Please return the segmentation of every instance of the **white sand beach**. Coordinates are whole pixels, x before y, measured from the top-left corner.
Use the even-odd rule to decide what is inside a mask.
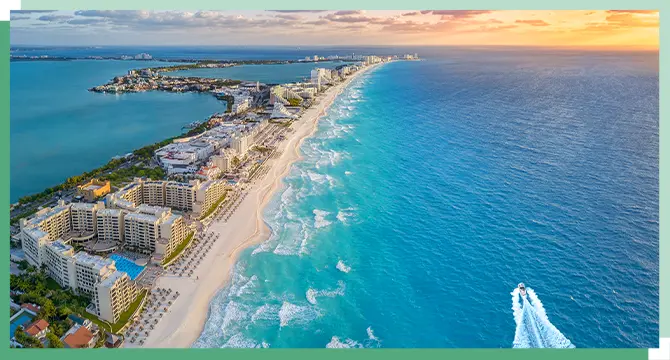
[[[227,222],[215,221],[210,225],[208,231],[220,234],[220,238],[216,242],[191,277],[179,277],[167,274],[157,280],[156,287],[169,288],[180,293],[179,297],[160,321],[150,333],[142,347],[157,348],[181,348],[190,347],[200,334],[205,323],[210,302],[217,292],[228,284],[234,264],[240,252],[249,246],[267,240],[271,230],[265,225],[262,217],[263,209],[281,185],[282,179],[288,172],[293,163],[301,158],[299,151],[301,143],[316,131],[319,119],[336,98],[353,79],[376,66],[372,65],[361,70],[341,83],[329,89],[319,96],[318,103],[306,110],[300,119],[293,124],[294,131],[279,145],[280,157],[269,160],[266,166],[270,167],[267,175],[247,189],[248,194]],[[135,347],[139,345],[126,342],[125,347]]]

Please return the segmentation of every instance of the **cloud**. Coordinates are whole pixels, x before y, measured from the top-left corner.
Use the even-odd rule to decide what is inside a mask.
[[[543,20],[531,19],[527,20],[516,20],[515,23],[522,24],[524,24],[537,27],[546,26],[547,26],[551,25]]]
[[[150,30],[196,28],[223,28],[233,30],[249,30],[255,28],[262,28],[295,25],[300,18],[290,14],[282,14],[269,18],[250,18],[239,15],[228,14],[217,11],[205,11],[191,12],[169,11],[158,12],[148,11],[93,10],[82,10],[74,12],[76,16],[106,19],[112,25],[146,31]]]
[[[36,19],[40,21],[51,22],[62,22],[73,18],[73,16],[67,15],[44,15],[39,17]]]
[[[326,10],[266,10],[270,12],[290,13],[320,13],[328,11]]]
[[[337,13],[332,13],[334,14],[329,14],[321,17],[321,18],[334,22],[350,23],[354,23],[373,22],[378,19],[378,18],[361,15],[337,15]]]
[[[484,25],[474,28],[465,29],[461,29],[456,32],[460,33],[475,33],[482,32],[489,33],[510,30],[518,27],[518,25],[510,24],[504,25],[498,25],[492,26]]]
[[[420,12],[423,14],[442,15],[442,20],[446,20],[447,18],[456,19],[462,19],[474,17],[480,15],[491,13],[493,11],[487,10],[424,10]]]
[[[68,24],[77,25],[91,25],[107,23],[107,19],[87,18],[80,18],[78,19],[74,19],[67,21]]]
[[[607,23],[615,27],[659,27],[658,19],[656,18],[641,17],[636,15],[640,13],[622,12],[616,12],[606,17]]]
[[[333,15],[338,16],[357,15],[364,14],[364,11],[362,10],[344,10],[342,11],[338,11],[333,14]]]
[[[291,20],[296,21],[304,19],[304,17],[299,15],[293,14],[279,14],[274,16],[276,18],[287,20]]]
[[[416,11],[412,12],[410,12],[401,14],[401,16],[416,16],[421,14],[420,12]]]
[[[641,14],[654,14],[658,13],[658,10],[608,10],[607,13],[622,13]]]
[[[18,16],[10,15],[10,21],[27,20],[32,18],[29,16]]]
[[[24,14],[43,13],[52,13],[57,11],[55,10],[12,10],[11,9],[10,14]]]

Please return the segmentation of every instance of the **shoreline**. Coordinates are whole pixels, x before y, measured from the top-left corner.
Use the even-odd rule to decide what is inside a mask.
[[[251,246],[266,240],[270,234],[270,230],[263,217],[263,212],[272,197],[283,185],[283,180],[293,164],[303,158],[299,147],[317,131],[319,119],[326,114],[327,110],[350,83],[369,70],[377,68],[379,63],[362,69],[341,83],[327,90],[321,97],[318,104],[306,110],[293,128],[293,134],[278,148],[282,151],[279,157],[268,162],[269,172],[256,183],[249,186],[247,195],[227,222],[214,222],[209,225],[208,231],[219,233],[221,237],[191,277],[187,278],[164,275],[157,279],[155,286],[176,290],[182,295],[172,306],[148,337],[142,347],[153,348],[180,348],[191,347],[201,334],[206,323],[211,301],[217,293],[229,284],[233,268],[241,252]],[[140,347],[126,343],[124,347]]]

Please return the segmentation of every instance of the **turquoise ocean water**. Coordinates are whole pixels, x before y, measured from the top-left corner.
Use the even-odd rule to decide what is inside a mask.
[[[529,53],[464,51],[416,62],[393,62],[358,79],[337,99],[320,123],[318,132],[301,147],[305,159],[295,164],[263,216],[273,232],[269,240],[244,252],[236,266],[231,284],[212,300],[205,328],[193,347],[655,347],[658,338],[658,69],[653,54],[542,52]],[[510,298],[510,292],[522,281],[535,290],[521,309],[518,294]]]
[[[232,282],[212,299],[205,328],[193,347],[511,347],[516,346],[657,347],[658,336],[658,53],[586,52],[516,49],[407,48],[408,53],[418,52],[426,61],[390,63],[356,80],[334,103],[313,137],[302,144],[303,160],[295,164],[263,215],[273,232],[269,240],[244,252],[235,267]],[[105,163],[110,157],[179,133],[181,126],[223,109],[223,103],[203,95],[150,93],[117,96],[88,93],[85,89],[146,63],[80,61],[11,63],[11,196],[13,200]],[[297,59],[314,54],[403,53],[406,49],[160,49],[151,49],[152,56],[232,58]],[[521,281],[535,290],[525,303],[509,293]],[[93,55],[136,54],[146,49],[99,49]],[[88,55],[90,49],[66,51]]]

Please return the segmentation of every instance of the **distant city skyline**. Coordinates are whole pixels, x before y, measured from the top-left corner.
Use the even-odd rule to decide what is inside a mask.
[[[12,45],[267,45],[313,46],[346,45],[496,45],[657,49],[659,45],[659,12],[654,10],[599,10],[521,11],[457,10],[375,11],[353,10],[330,11],[312,10],[239,11],[112,11],[108,10],[46,11],[23,10],[11,12],[11,26],[10,37]]]

